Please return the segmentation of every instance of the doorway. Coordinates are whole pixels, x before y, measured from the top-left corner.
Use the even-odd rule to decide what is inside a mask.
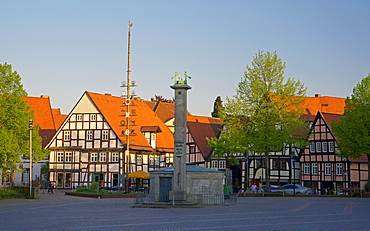
[[[60,188],[71,188],[72,186],[72,173],[71,173],[65,172],[67,173],[57,173],[57,187]]]
[[[172,189],[172,178],[170,177],[161,177],[159,178],[160,182],[159,187],[160,185],[159,192],[159,201],[162,202],[169,202],[169,193]]]
[[[95,182],[99,184],[102,182],[104,182],[104,173],[94,173],[93,176],[93,180],[91,181]]]

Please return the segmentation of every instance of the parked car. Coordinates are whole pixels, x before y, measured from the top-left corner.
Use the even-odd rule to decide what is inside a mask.
[[[310,188],[297,184],[287,184],[283,186],[282,187],[285,193],[294,194],[295,191],[295,194],[314,194],[313,190]]]
[[[264,186],[266,185],[262,186],[264,192],[282,192],[283,190],[284,189],[280,186],[276,185]]]

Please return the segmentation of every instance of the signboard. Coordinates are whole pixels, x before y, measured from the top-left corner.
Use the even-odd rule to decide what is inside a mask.
[[[183,155],[183,151],[184,143],[182,142],[175,142],[175,148],[174,152],[175,156],[181,156]]]

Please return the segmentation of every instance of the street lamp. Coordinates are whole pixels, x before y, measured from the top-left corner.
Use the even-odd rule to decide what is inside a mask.
[[[32,135],[33,125],[33,121],[31,118],[29,121],[30,143],[30,149],[29,153],[30,155],[29,159],[30,157],[29,170],[29,191],[31,197],[32,194],[32,169],[33,165],[32,158]]]

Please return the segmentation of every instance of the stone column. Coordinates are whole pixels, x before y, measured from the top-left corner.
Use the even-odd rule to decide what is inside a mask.
[[[174,146],[174,173],[172,183],[172,190],[170,193],[170,201],[178,201],[176,202],[186,201],[186,131],[187,125],[186,121],[187,111],[187,90],[192,88],[186,84],[186,81],[180,83],[175,81],[175,85],[170,87],[175,90],[175,123]]]

